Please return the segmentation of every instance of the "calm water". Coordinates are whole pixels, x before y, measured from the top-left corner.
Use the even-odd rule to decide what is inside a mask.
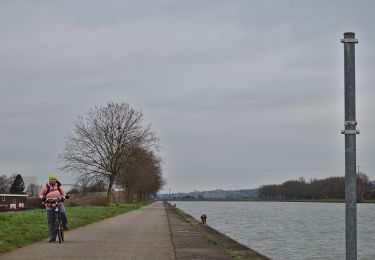
[[[265,255],[274,259],[290,260],[295,259],[345,259],[345,203],[309,203],[287,202],[173,202],[179,208],[200,220],[200,214],[207,214],[207,224],[247,246]],[[357,208],[358,236],[358,259],[375,259],[375,204],[358,204]]]

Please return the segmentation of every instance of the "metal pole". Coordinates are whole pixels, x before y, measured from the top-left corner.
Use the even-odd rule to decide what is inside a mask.
[[[345,203],[346,235],[346,260],[357,260],[357,222],[356,218],[357,214],[356,209],[357,198],[356,189],[356,134],[359,134],[359,130],[356,130],[357,120],[356,122],[355,107],[355,44],[358,43],[353,32],[346,32],[343,39],[341,41],[344,45],[345,81],[345,128],[342,132],[345,136],[345,197],[346,205]]]

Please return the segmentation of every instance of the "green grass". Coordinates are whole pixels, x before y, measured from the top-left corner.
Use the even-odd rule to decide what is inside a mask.
[[[39,209],[40,210],[33,210],[17,212],[12,212],[0,213],[0,255],[13,249],[18,248],[48,237],[48,230],[46,212],[47,211]],[[70,229],[72,229],[114,216],[115,216],[138,208],[146,204],[137,203],[132,204],[122,204],[114,206],[98,206],[76,207],[66,207],[69,226]]]

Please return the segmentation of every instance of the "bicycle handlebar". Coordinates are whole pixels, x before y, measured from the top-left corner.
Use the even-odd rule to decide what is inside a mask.
[[[67,196],[58,196],[60,197],[52,198],[46,198],[43,202],[42,200],[42,204],[44,204],[48,203],[52,204],[60,202],[63,202],[64,200],[70,198]]]

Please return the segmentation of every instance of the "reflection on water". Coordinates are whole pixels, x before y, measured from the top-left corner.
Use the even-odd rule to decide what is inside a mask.
[[[202,213],[207,214],[207,224],[247,246],[273,259],[345,259],[345,203],[311,203],[289,202],[173,202],[179,208],[198,219]],[[375,204],[358,204],[357,208],[358,234],[358,259],[375,259],[375,250],[374,246],[375,236]]]

